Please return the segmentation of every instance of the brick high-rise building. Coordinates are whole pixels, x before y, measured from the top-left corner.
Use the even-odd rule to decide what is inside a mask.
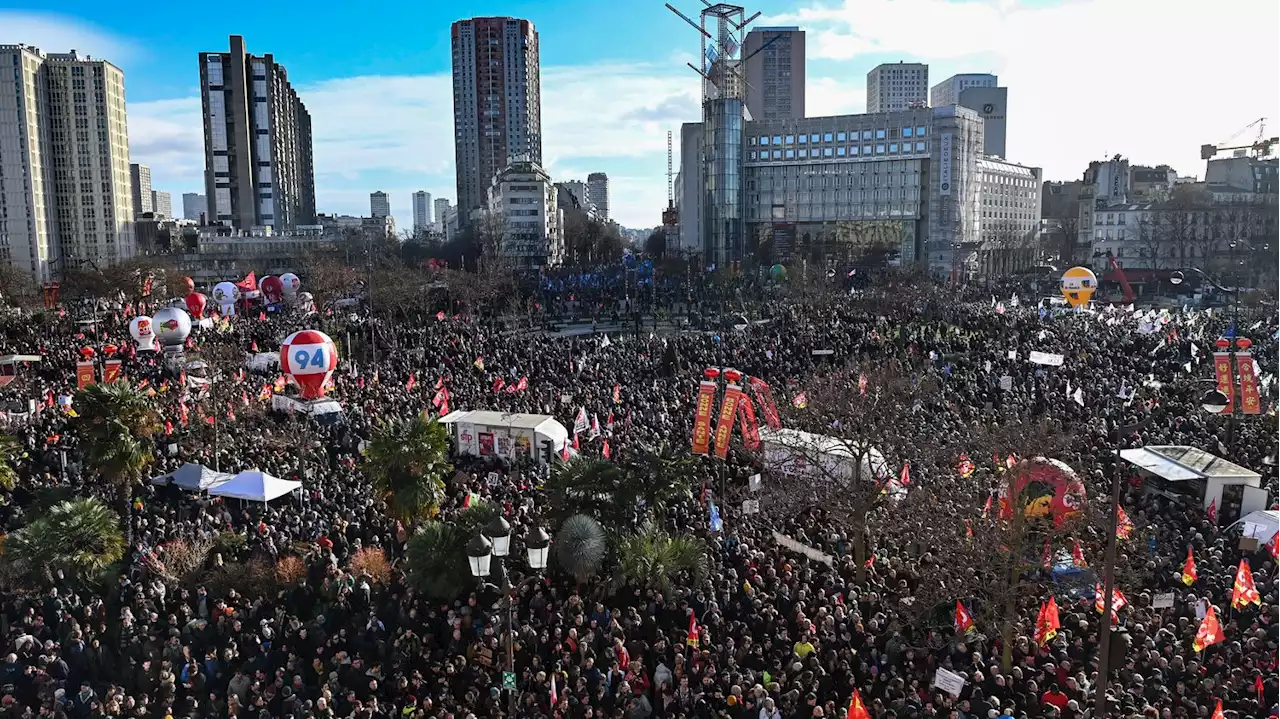
[[[205,181],[210,223],[223,223],[244,231],[257,226],[270,226],[277,230],[315,223],[315,190],[310,116],[288,80],[285,68],[275,62],[273,54],[258,56],[247,54],[243,36],[230,36],[230,52],[205,52],[198,55],[204,120]]]
[[[514,161],[542,162],[539,45],[538,35],[531,21],[511,17],[481,17],[454,22],[451,31],[457,186],[457,211],[460,227],[469,225],[471,212],[487,206],[487,194],[492,178]]]

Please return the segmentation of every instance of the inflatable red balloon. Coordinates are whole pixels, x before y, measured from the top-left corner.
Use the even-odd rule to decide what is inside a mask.
[[[196,319],[202,318],[206,303],[206,299],[204,295],[196,292],[192,292],[186,296],[185,303],[188,310]]]
[[[85,346],[80,349],[79,352],[83,359],[87,361],[91,359],[96,355],[96,351],[91,347]]]
[[[191,293],[195,291],[195,284],[192,278],[188,276],[184,276],[183,279],[188,293]]]
[[[113,344],[106,344],[103,348],[103,354],[109,358],[114,356],[118,351],[117,345]]]
[[[337,360],[336,348],[332,340],[324,333],[314,330],[302,330],[290,335],[280,347],[280,362],[282,372],[292,378],[299,387],[303,399],[318,399],[324,396],[326,384],[336,368]]]
[[[283,299],[284,286],[282,280],[277,276],[268,276],[263,278],[259,284],[259,288],[266,298],[268,302],[274,304],[279,302]]]

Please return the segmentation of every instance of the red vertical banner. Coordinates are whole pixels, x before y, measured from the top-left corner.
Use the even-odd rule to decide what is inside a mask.
[[[753,402],[748,394],[742,392],[738,412],[741,432],[743,436],[744,446],[749,450],[758,450],[761,444],[757,419],[755,413]]]
[[[1243,414],[1261,414],[1261,398],[1258,383],[1258,378],[1254,370],[1253,359],[1250,352],[1242,351],[1236,354],[1236,362],[1240,380],[1240,390]]]
[[[95,383],[95,363],[91,361],[82,361],[77,363],[77,367],[76,372],[78,387],[82,389]]]
[[[764,380],[752,376],[748,381],[758,400],[767,425],[774,430],[781,429],[782,425],[770,387]]]
[[[742,390],[738,382],[741,377],[741,373],[733,369],[729,369],[724,372],[728,382],[724,399],[720,408],[714,443],[715,455],[719,458],[726,458],[728,452],[734,426],[737,419],[737,409],[742,396]]]
[[[701,455],[709,455],[711,438],[711,423],[718,386],[716,380],[719,375],[719,369],[709,368],[703,372],[707,378],[700,383],[696,406],[692,438],[691,453]]]
[[[108,384],[117,380],[121,373],[122,361],[117,359],[110,359],[105,361],[104,365],[103,382]]]
[[[1234,382],[1230,354],[1226,352],[1214,352],[1214,363],[1217,388],[1227,399],[1227,403],[1221,414],[1225,416],[1232,415],[1234,408]]]

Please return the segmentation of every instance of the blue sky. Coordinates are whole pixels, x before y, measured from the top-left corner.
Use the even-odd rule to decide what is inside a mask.
[[[368,215],[368,193],[378,188],[391,193],[393,214],[408,224],[410,192],[423,188],[437,197],[454,197],[448,26],[459,17],[509,15],[531,19],[541,35],[544,159],[555,179],[581,179],[594,170],[610,174],[613,215],[628,227],[654,226],[665,203],[666,131],[698,118],[699,80],[683,63],[698,53],[697,35],[656,0],[384,3],[233,3],[217,14],[198,4],[62,2],[59,15],[43,12],[48,3],[7,1],[0,10],[0,43],[26,42],[51,52],[75,49],[108,58],[125,69],[132,160],[152,165],[153,186],[175,193],[203,190],[197,52],[226,50],[228,34],[244,34],[250,53],[272,53],[285,67],[313,116],[319,210]],[[863,112],[866,72],[880,61],[928,61],[933,83],[957,72],[996,72],[1009,88],[1009,159],[1044,168],[1049,179],[1072,179],[1092,160],[1121,152],[1137,162],[1172,164],[1181,174],[1202,175],[1198,145],[1222,140],[1261,115],[1280,123],[1279,78],[1270,34],[1280,23],[1274,0],[1235,0],[1215,6],[1207,32],[1201,4],[1147,0],[1071,0],[1027,2],[1016,0],[773,0],[751,6],[764,12],[763,24],[798,24],[808,32],[807,115]],[[691,15],[701,4],[679,1],[676,5]]]

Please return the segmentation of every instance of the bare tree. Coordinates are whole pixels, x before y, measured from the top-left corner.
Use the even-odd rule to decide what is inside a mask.
[[[874,533],[902,516],[899,510],[881,511],[886,505],[903,499],[896,485],[902,463],[902,449],[895,446],[894,429],[903,423],[922,421],[924,408],[938,392],[932,381],[917,382],[905,376],[895,367],[864,374],[846,368],[813,377],[804,385],[807,401],[802,409],[783,402],[786,429],[765,431],[759,459],[769,475],[763,503],[769,513],[786,517],[820,507],[849,532],[858,583],[864,582]]]

